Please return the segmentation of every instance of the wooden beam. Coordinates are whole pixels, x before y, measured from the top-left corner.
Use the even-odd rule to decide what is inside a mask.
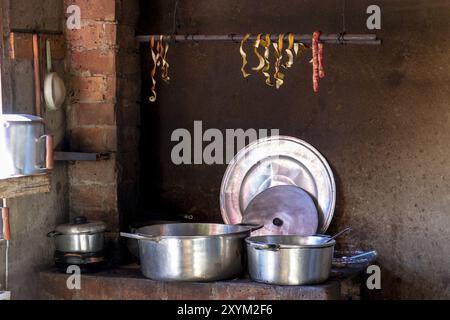
[[[50,192],[51,188],[51,173],[45,173],[43,174],[34,175],[28,176],[20,176],[3,179],[0,179],[0,198],[13,198],[36,194],[41,193],[46,193]]]

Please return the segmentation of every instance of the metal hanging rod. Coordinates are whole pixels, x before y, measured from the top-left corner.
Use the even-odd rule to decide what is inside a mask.
[[[191,41],[195,42],[212,41],[230,41],[241,42],[245,35],[241,34],[215,35],[207,35],[187,34],[185,35],[138,35],[136,38],[138,42],[149,42],[152,36],[157,40],[162,36],[170,41],[180,42]],[[320,42],[330,44],[348,44],[371,45],[381,45],[381,40],[377,38],[376,34],[324,34],[320,36]],[[294,34],[295,41],[307,44],[311,44],[312,35],[308,34]],[[277,41],[279,36],[276,34],[271,34],[271,41]],[[248,40],[256,40],[257,34],[252,34]],[[288,34],[285,34],[286,39]]]
[[[36,34],[55,35],[63,35],[63,33],[62,31],[52,30],[43,30],[25,29],[19,29],[15,28],[10,30],[11,33],[19,33],[32,34]]]

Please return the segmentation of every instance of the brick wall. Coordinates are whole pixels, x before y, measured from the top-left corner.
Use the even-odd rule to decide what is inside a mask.
[[[67,50],[67,66],[71,80],[71,101],[67,112],[70,150],[80,152],[107,152],[111,154],[110,159],[94,162],[75,162],[69,165],[70,197],[71,216],[84,215],[91,219],[98,219],[107,222],[109,230],[115,232],[119,230],[123,216],[121,212],[127,213],[125,219],[132,215],[136,208],[137,188],[138,153],[139,95],[140,89],[139,60],[138,47],[134,40],[138,9],[138,0],[64,0],[65,7],[74,4],[81,8],[81,30],[66,30]]]

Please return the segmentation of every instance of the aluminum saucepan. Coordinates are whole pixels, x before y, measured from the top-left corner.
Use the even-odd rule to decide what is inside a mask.
[[[260,228],[263,226],[245,225],[234,225],[199,223],[176,223],[156,225],[139,228],[135,234],[121,233],[121,236],[139,240],[139,248],[142,274],[148,278],[163,281],[215,281],[235,278],[240,276],[244,273],[246,265],[245,238],[249,237],[252,231]]]
[[[275,236],[260,236],[247,238],[246,242],[248,258],[248,264],[249,274],[252,280],[265,283],[281,285],[296,285],[315,284],[324,282],[330,277],[335,240],[328,241],[331,237],[320,235],[303,237],[301,236],[281,235]]]
[[[73,222],[57,226],[54,231],[49,232],[46,236],[53,238],[55,243],[55,250],[64,253],[94,253],[101,252],[104,248],[104,233],[106,229],[105,223],[98,221],[93,221],[89,222],[85,217],[82,216],[74,218]]]

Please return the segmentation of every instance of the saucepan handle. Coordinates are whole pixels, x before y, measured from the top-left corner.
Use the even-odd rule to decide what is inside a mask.
[[[352,260],[354,261],[358,259],[374,259],[377,257],[377,253],[375,250],[371,250],[373,251],[370,251],[362,253],[356,255],[350,256],[343,258],[345,260],[352,261]]]
[[[46,153],[45,162],[45,167],[44,167],[37,165],[36,168],[39,169],[46,169],[50,170],[54,168],[54,154],[53,150],[54,146],[54,140],[52,135],[43,135],[37,139],[36,143],[41,143],[41,141],[45,140],[45,151],[46,149],[45,155]]]
[[[366,252],[364,252],[360,253],[360,254],[345,256],[337,258],[333,258],[333,267],[338,268],[356,268],[365,268],[375,261],[377,257],[377,252],[374,250]]]
[[[57,231],[52,231],[48,233],[47,232],[47,237],[51,238],[55,237],[59,235],[61,235],[61,233]]]
[[[264,225],[262,224],[243,223],[238,223],[240,224],[236,224],[236,226],[241,226],[249,228],[250,231],[255,231],[260,229],[264,227]]]
[[[137,233],[132,233],[120,232],[120,234],[123,238],[124,237],[132,239],[141,240],[153,241],[157,241],[157,239],[155,237],[147,236]]]
[[[259,250],[279,251],[280,250],[280,246],[276,244],[261,244],[253,243],[252,245],[254,249]]]

